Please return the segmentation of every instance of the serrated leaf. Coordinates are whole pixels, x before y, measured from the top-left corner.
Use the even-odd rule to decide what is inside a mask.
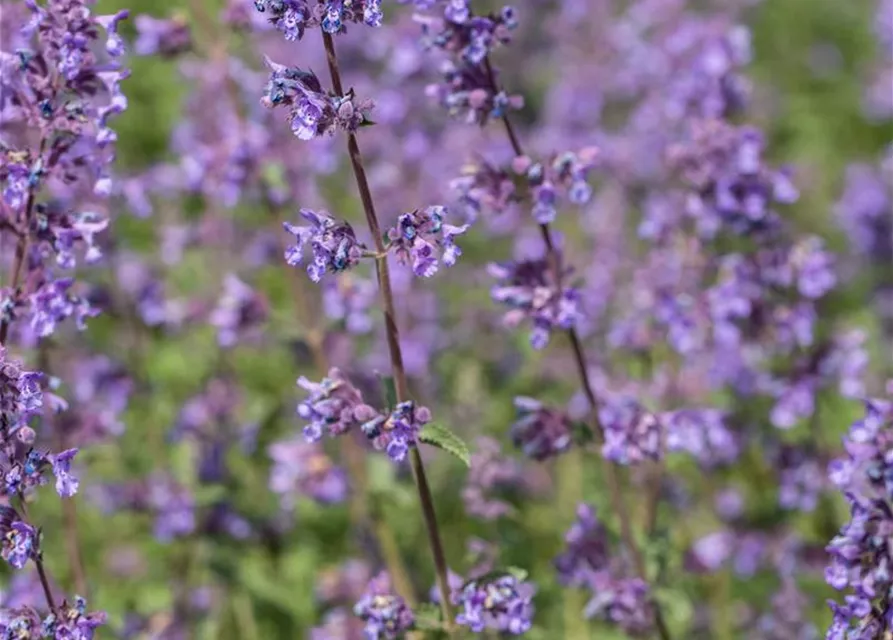
[[[396,385],[393,376],[382,376],[381,381],[383,386],[385,398],[385,402],[388,409],[392,409],[396,407],[397,403],[397,398]]]
[[[454,433],[445,427],[436,423],[432,423],[423,427],[419,434],[419,441],[441,449],[453,455],[461,460],[468,467],[470,467],[470,452],[466,443]]]

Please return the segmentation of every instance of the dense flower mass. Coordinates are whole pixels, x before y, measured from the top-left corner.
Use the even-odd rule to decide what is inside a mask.
[[[531,323],[530,343],[536,349],[542,349],[547,345],[553,331],[573,328],[582,315],[580,292],[575,288],[566,285],[566,281],[571,272],[567,268],[558,282],[549,260],[543,258],[504,263],[491,263],[487,269],[489,274],[499,281],[491,290],[492,300],[510,307],[502,320],[507,327],[515,327],[525,321]]]
[[[358,264],[366,247],[357,240],[353,229],[348,222],[339,222],[324,212],[315,212],[308,209],[301,209],[301,216],[310,223],[309,227],[284,223],[284,228],[296,238],[296,245],[288,247],[285,256],[286,261],[291,267],[302,263],[304,246],[309,244],[314,258],[307,268],[308,275],[315,282],[319,282],[327,271],[338,273],[350,269]]]
[[[488,629],[513,635],[521,635],[530,630],[534,613],[532,600],[535,593],[535,587],[529,582],[520,580],[513,575],[501,575],[491,579],[487,577],[471,580],[454,589],[451,594],[452,602],[460,609],[455,621],[476,633],[481,633]]]
[[[383,16],[380,0],[360,0],[356,2],[327,1],[315,4],[301,0],[254,0],[255,7],[290,41],[302,39],[306,29],[320,27],[328,34],[345,33],[347,23],[362,23],[372,27],[381,26]]]
[[[355,132],[359,127],[372,123],[368,116],[373,107],[372,101],[356,99],[351,89],[345,96],[337,96],[324,91],[319,79],[313,72],[285,66],[267,59],[266,63],[271,73],[262,101],[263,105],[269,108],[286,107],[289,111],[288,118],[292,132],[301,140],[310,140],[317,137],[334,135],[336,131]]]
[[[3,505],[0,509],[0,556],[5,560],[15,569],[22,569],[28,561],[38,556],[38,533],[36,529],[20,519],[16,511]]]
[[[395,252],[399,261],[404,264],[411,263],[413,272],[417,276],[430,277],[437,271],[441,262],[446,266],[452,266],[463,251],[455,243],[454,238],[465,233],[468,229],[468,225],[456,226],[444,223],[447,210],[441,206],[432,206],[424,209],[402,214],[398,219],[396,226],[388,230],[389,249]],[[436,249],[440,249],[440,258]]]
[[[569,418],[565,413],[547,408],[535,399],[527,397],[516,397],[514,401],[517,417],[510,430],[511,437],[516,446],[522,449],[525,455],[536,460],[543,460],[560,454],[568,450],[572,443],[572,434],[573,426]]]
[[[378,640],[395,640],[401,637],[403,633],[411,629],[414,623],[414,617],[412,611],[401,597],[393,593],[389,576],[385,573],[381,573],[370,581],[366,592],[360,600],[354,605],[354,613],[365,622],[364,630],[367,638]]]
[[[540,224],[550,224],[556,219],[557,208],[560,203],[559,194],[566,198],[572,205],[585,205],[591,198],[593,191],[587,181],[588,174],[595,165],[595,161],[598,151],[594,148],[585,148],[577,152],[565,152],[554,156],[549,162],[543,163],[535,162],[527,156],[516,157],[511,164],[515,173],[523,177],[530,192],[533,218]]]
[[[658,460],[663,456],[665,428],[657,416],[650,412],[630,397],[608,398],[599,409],[599,418],[604,434],[603,455],[609,460],[625,465],[638,463],[649,459]]]
[[[351,384],[339,369],[334,368],[329,371],[329,375],[317,384],[303,377],[298,380],[298,385],[309,393],[309,398],[298,405],[297,414],[308,423],[303,429],[304,436],[308,442],[315,442],[321,439],[326,432],[331,436],[343,435],[353,428],[363,426],[366,433],[365,423],[386,421],[375,409],[363,402],[361,392]]]
[[[826,581],[837,590],[848,591],[844,604],[830,603],[835,617],[826,637],[832,640],[843,640],[847,638],[878,638],[893,632],[893,609],[889,606],[893,590],[893,462],[893,382],[889,382],[887,398],[867,400],[864,417],[853,423],[844,442],[848,457],[836,460],[829,467],[830,480],[843,492],[849,504],[851,518],[826,548],[832,559],[825,572]]]

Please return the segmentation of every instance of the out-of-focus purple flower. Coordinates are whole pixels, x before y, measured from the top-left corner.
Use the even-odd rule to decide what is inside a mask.
[[[315,627],[310,630],[309,640],[368,640],[369,636],[364,632],[364,624],[350,613],[347,609],[338,607],[329,611],[324,615],[320,626]]]
[[[596,618],[605,620],[617,626],[625,632],[632,635],[638,635],[646,633],[652,629],[654,616],[649,587],[646,582],[638,578],[629,578],[617,579],[605,572],[590,573],[589,588],[593,595],[584,609],[584,615],[588,618]]]
[[[268,315],[268,306],[264,297],[242,281],[235,274],[227,274],[224,280],[224,291],[209,318],[210,324],[218,329],[218,343],[223,347],[231,347],[235,345],[240,337],[257,329],[266,319]]]
[[[370,310],[377,300],[378,293],[375,283],[371,280],[348,274],[343,274],[336,278],[326,280],[323,285],[322,297],[323,309],[327,317],[332,320],[343,321],[348,332],[355,334],[364,334],[370,332],[373,327],[373,320],[370,314]]]
[[[852,164],[846,170],[844,190],[836,206],[835,211],[839,222],[846,232],[854,249],[861,256],[874,260],[893,259],[893,189],[881,171],[868,164]]]
[[[43,373],[23,371],[19,362],[10,358],[6,347],[0,345],[0,418],[7,424],[10,434],[26,423],[29,418],[40,413],[43,406],[43,392],[41,384]]]
[[[372,576],[369,564],[363,560],[355,559],[348,559],[338,566],[330,570],[323,571],[318,577],[316,588],[317,599],[322,603],[329,605],[337,603],[353,603],[362,596]]]
[[[455,243],[454,238],[465,233],[470,225],[455,226],[443,223],[448,211],[443,206],[431,206],[424,209],[401,215],[398,219],[396,226],[387,231],[389,243],[388,248],[396,253],[397,259],[403,264],[411,263],[413,272],[416,276],[430,277],[438,270],[440,262],[447,266],[452,266],[463,252]],[[440,257],[436,250],[440,248]]]
[[[819,462],[811,452],[792,446],[782,446],[775,457],[774,466],[778,469],[780,486],[778,499],[779,505],[784,509],[794,509],[806,512],[811,512],[817,507],[819,495],[826,486],[826,479]]]
[[[377,450],[384,450],[393,462],[400,462],[404,460],[410,448],[417,446],[418,435],[423,426],[431,421],[431,412],[425,407],[417,407],[413,401],[405,401],[398,404],[388,416],[380,415],[364,422],[361,428],[363,432]]]
[[[381,9],[381,0],[361,0],[357,2],[345,3],[329,0],[316,4],[301,0],[255,0],[256,10],[268,16],[270,23],[283,34],[286,40],[292,41],[301,39],[306,29],[320,27],[328,34],[346,33],[346,23],[361,23],[373,27],[381,26],[383,15]]]
[[[772,597],[770,611],[760,617],[756,622],[755,629],[747,634],[755,640],[789,640],[793,638],[800,640],[818,640],[819,634],[815,626],[809,621],[807,616],[810,599],[800,591],[795,581],[789,578],[785,578],[780,588]]]
[[[296,238],[296,245],[289,247],[285,254],[286,261],[291,267],[302,263],[304,246],[309,243],[313,254],[313,260],[307,267],[308,276],[315,282],[319,282],[327,271],[338,273],[352,268],[358,264],[366,247],[357,240],[353,229],[348,222],[338,222],[326,213],[302,209],[300,214],[311,226],[299,226],[284,222],[284,228]]]
[[[524,178],[531,195],[533,218],[540,224],[549,224],[554,221],[562,197],[574,205],[584,205],[591,199],[592,189],[587,182],[587,176],[594,166],[598,151],[594,146],[575,152],[570,151],[555,155],[546,163],[535,162],[526,156],[516,157],[512,163],[512,170]]]
[[[192,46],[192,39],[190,27],[184,16],[176,15],[170,18],[156,18],[146,14],[139,14],[134,21],[138,36],[134,46],[134,52],[138,55],[143,56],[160,55],[166,57],[172,57],[190,50]]]
[[[610,558],[606,530],[596,516],[595,509],[587,504],[580,504],[577,508],[575,521],[565,535],[566,550],[554,560],[561,584],[567,586],[586,586],[591,572],[604,570],[608,567]]]
[[[155,514],[154,533],[157,539],[163,542],[169,542],[177,538],[189,535],[195,531],[196,525],[195,500],[188,488],[179,485],[166,477],[154,476],[149,480],[147,501],[149,507]]]
[[[334,135],[338,130],[352,133],[361,127],[371,123],[369,115],[374,105],[370,99],[362,100],[355,97],[351,89],[345,96],[337,96],[324,91],[318,77],[311,72],[278,64],[267,58],[265,62],[271,73],[261,104],[269,108],[286,107],[289,112],[288,118],[293,134],[301,140],[310,140],[317,137]]]
[[[333,504],[342,502],[346,499],[348,490],[347,476],[341,468],[337,467],[318,445],[306,442],[302,437],[273,443],[268,449],[269,455],[273,462],[270,472],[269,486],[271,491],[279,495],[284,507],[289,508],[293,505],[296,497],[305,496],[322,504]]]
[[[533,398],[525,397],[516,397],[513,402],[516,409],[516,420],[510,428],[510,435],[515,446],[520,447],[526,456],[539,461],[558,455],[567,451],[572,444],[572,434],[573,426],[569,417],[566,413],[548,408]]]
[[[471,580],[451,592],[451,602],[460,609],[455,619],[457,624],[468,627],[473,633],[480,633],[487,629],[514,635],[524,634],[531,628],[534,609],[532,600],[536,590],[533,584],[510,575],[503,575],[492,579]]]
[[[893,585],[893,474],[893,398],[867,400],[864,417],[853,423],[844,442],[848,457],[835,460],[829,466],[829,478],[843,493],[849,503],[851,518],[827,547],[831,559],[825,571],[825,579],[834,589],[850,591],[842,605],[831,603],[835,618],[827,637],[832,639],[856,637],[880,637],[893,631],[893,611],[889,606]],[[893,381],[887,387],[893,396]]]
[[[602,454],[609,460],[626,465],[638,463],[648,459],[659,460],[663,455],[664,426],[657,417],[630,397],[610,398],[601,404],[599,411],[599,419],[603,429],[605,442],[602,446]]]
[[[479,437],[471,457],[471,466],[461,495],[468,515],[486,520],[494,520],[514,513],[514,507],[499,494],[528,490],[529,477],[533,469],[526,469],[516,460],[502,454],[499,443],[491,438]]]
[[[53,334],[58,324],[71,317],[75,319],[76,327],[81,330],[85,329],[85,319],[98,315],[99,310],[92,306],[88,300],[70,292],[75,280],[69,278],[63,278],[44,283],[41,287],[29,296],[29,305],[30,325],[33,331],[40,337],[47,337]]]
[[[715,409],[681,409],[661,414],[659,420],[666,426],[668,451],[684,451],[690,454],[701,464],[708,467],[732,463],[737,459],[740,451],[740,445],[736,437],[725,424],[726,417],[722,411]]]
[[[325,432],[332,436],[343,435],[353,428],[377,421],[382,424],[387,419],[373,408],[363,403],[360,391],[349,382],[339,369],[331,368],[327,377],[318,383],[314,383],[301,376],[297,384],[309,393],[309,398],[298,405],[297,414],[308,422],[302,431],[308,442],[315,442],[322,438]]]
[[[60,497],[69,498],[76,494],[80,483],[78,479],[71,472],[71,462],[78,453],[78,448],[73,448],[64,451],[58,454],[52,454],[47,457],[52,465],[53,473],[56,478],[56,490]]]
[[[733,533],[725,530],[711,533],[698,538],[692,545],[688,553],[687,562],[689,568],[695,572],[714,572],[720,569],[723,564],[730,559],[735,550],[735,537]]]
[[[503,319],[505,326],[514,327],[527,320],[532,326],[530,341],[532,346],[537,349],[544,348],[549,341],[551,333],[556,330],[573,328],[581,316],[580,294],[577,289],[567,286],[566,281],[571,271],[566,270],[561,279],[560,288],[550,264],[545,258],[498,264],[492,263],[488,265],[488,273],[499,281],[491,290],[492,300],[510,307]]]
[[[414,617],[412,611],[401,597],[393,593],[390,578],[386,572],[382,572],[372,579],[365,594],[354,606],[354,614],[363,620],[365,624],[364,630],[367,638],[378,640],[395,640],[414,626]]]

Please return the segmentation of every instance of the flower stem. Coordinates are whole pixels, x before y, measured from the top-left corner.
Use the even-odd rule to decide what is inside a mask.
[[[410,459],[413,476],[419,497],[434,562],[441,609],[448,632],[453,631],[453,619],[447,575],[447,566],[432,496],[418,447],[411,447]],[[395,315],[395,308],[386,256],[376,259],[376,267],[385,323],[388,346],[398,403],[409,399],[408,382],[404,367]],[[365,214],[366,220],[378,254],[386,255],[381,231],[356,136],[352,132],[348,136],[348,153]],[[322,35],[334,91],[340,96],[344,94],[334,43],[331,35],[323,31]]]
[[[635,539],[631,516],[623,496],[622,479],[617,465],[607,461],[605,468],[606,481],[613,510],[617,513],[620,523],[622,542],[633,561],[635,571],[642,580],[648,582],[644,556]],[[576,329],[572,327],[567,332],[582,389],[588,402],[592,430],[598,444],[602,444],[604,440],[603,428],[598,417],[599,404],[588,371],[587,360],[582,343]],[[556,284],[560,291],[561,270],[560,257],[556,250],[551,228],[549,224],[540,224],[539,228],[547,251],[547,257],[554,272]],[[501,119],[514,152],[518,156],[525,155],[518,136],[509,117],[506,113]],[[662,612],[656,601],[653,601],[655,624],[658,633],[662,640],[671,640]],[[488,55],[484,60],[485,70],[494,91],[498,91],[496,77]]]

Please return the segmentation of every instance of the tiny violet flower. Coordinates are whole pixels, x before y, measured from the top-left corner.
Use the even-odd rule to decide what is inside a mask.
[[[412,611],[401,597],[393,593],[390,579],[387,573],[382,572],[370,580],[368,587],[362,598],[354,605],[354,614],[365,623],[364,632],[369,640],[396,640],[413,627],[415,621]]]
[[[308,209],[301,209],[300,214],[311,226],[298,226],[286,222],[283,227],[296,238],[296,244],[288,248],[285,254],[286,261],[291,267],[302,263],[304,246],[309,244],[314,259],[306,268],[311,281],[318,282],[327,271],[338,273],[351,269],[358,264],[366,247],[357,240],[353,229],[348,222],[338,222],[326,212],[315,212]]]
[[[450,599],[459,609],[456,619],[457,624],[467,627],[474,633],[480,633],[488,629],[513,635],[522,635],[531,629],[534,610],[532,601],[536,588],[529,582],[521,582],[513,575],[504,575],[492,580],[472,580],[452,590]]]
[[[346,23],[365,24],[372,27],[380,27],[382,22],[381,0],[359,0],[352,2],[343,2],[335,0],[328,0],[317,5],[303,0],[253,0],[256,10],[267,17],[268,21],[289,41],[300,40],[307,29],[321,27],[328,34],[346,33]]]
[[[0,506],[0,556],[5,560],[15,569],[22,569],[29,560],[37,556],[38,534],[36,529],[20,519],[15,511],[8,507]]]
[[[447,266],[452,266],[463,251],[455,243],[454,238],[465,233],[470,225],[455,226],[443,223],[447,212],[446,208],[441,206],[431,206],[424,209],[401,215],[398,219],[396,226],[388,230],[387,234],[389,242],[388,248],[395,252],[399,261],[403,264],[411,263],[414,275],[422,277],[430,277],[438,270],[440,261]],[[436,248],[442,250],[439,261]]]
[[[416,407],[414,401],[406,401],[398,404],[388,416],[377,416],[371,420],[365,422],[361,427],[363,432],[377,450],[384,450],[393,462],[402,462],[411,448],[416,446],[421,428],[431,420],[431,412],[425,407]]]
[[[56,490],[60,497],[69,498],[76,494],[80,484],[78,478],[71,474],[71,462],[78,453],[78,448],[72,448],[57,454],[47,456],[52,465],[53,474],[56,476]]]
[[[309,392],[309,397],[298,405],[297,414],[307,422],[303,430],[305,439],[311,443],[320,440],[326,432],[331,436],[343,435],[353,428],[362,426],[367,435],[367,424],[386,420],[374,408],[363,403],[361,393],[345,377],[339,369],[331,368],[327,377],[317,384],[303,377],[298,380],[297,385]]]

